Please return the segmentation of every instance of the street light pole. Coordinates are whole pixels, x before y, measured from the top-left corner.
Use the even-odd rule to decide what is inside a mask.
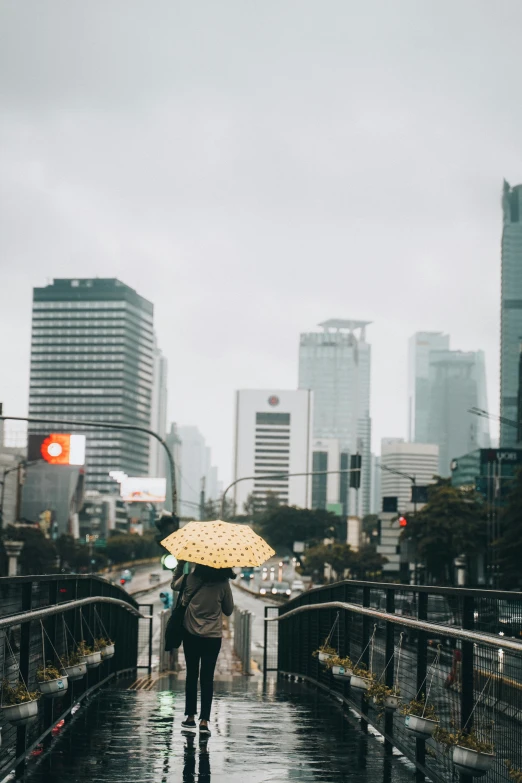
[[[173,516],[177,516],[177,493],[174,458],[166,442],[155,432],[147,428],[135,425],[119,424],[111,424],[103,422],[81,421],[70,419],[48,419],[36,417],[1,416],[0,421],[22,421],[32,423],[38,423],[52,425],[62,425],[83,427],[89,429],[109,429],[121,431],[137,431],[142,432],[156,439],[163,447],[166,453],[169,463],[172,494],[172,512]]]
[[[272,479],[294,477],[338,474],[347,474],[361,472],[359,468],[349,468],[351,469],[346,469],[331,471],[318,471],[289,473],[279,473],[263,476],[263,479]],[[244,476],[235,480],[224,489],[221,501],[221,517],[224,521],[225,509],[225,503],[226,495],[230,489],[240,482],[248,480],[255,480],[259,478],[259,476]]]

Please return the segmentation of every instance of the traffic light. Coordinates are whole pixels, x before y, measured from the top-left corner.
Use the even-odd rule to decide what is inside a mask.
[[[405,528],[408,524],[407,518],[403,516],[400,516],[398,522],[399,520],[399,525],[401,528]]]
[[[354,454],[350,456],[350,474],[349,487],[358,490],[361,484],[361,474],[362,458],[360,454]]]
[[[179,519],[176,515],[163,512],[159,518],[155,520],[155,525],[159,532],[155,535],[155,539],[158,544],[169,535],[179,530]]]

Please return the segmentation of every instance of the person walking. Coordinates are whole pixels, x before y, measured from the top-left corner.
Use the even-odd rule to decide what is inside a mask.
[[[213,697],[214,673],[222,642],[223,630],[223,615],[230,616],[235,608],[229,579],[235,579],[236,575],[231,568],[215,568],[197,563],[192,573],[184,576],[185,562],[179,561],[173,578],[172,589],[176,591],[183,591],[182,601],[186,609],[183,624],[183,645],[186,664],[186,685],[185,720],[181,723],[183,731],[195,732],[197,728],[195,720],[197,709],[197,691],[199,678],[201,691],[201,705],[199,729],[201,735],[210,737],[209,721]]]

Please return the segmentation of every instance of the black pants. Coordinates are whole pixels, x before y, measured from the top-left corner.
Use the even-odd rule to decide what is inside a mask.
[[[184,629],[183,636],[183,644],[187,670],[186,679],[186,698],[185,715],[195,715],[197,711],[197,687],[199,678],[201,689],[201,711],[199,716],[201,720],[209,720],[213,696],[214,672],[221,645],[221,638],[202,637],[191,634]]]

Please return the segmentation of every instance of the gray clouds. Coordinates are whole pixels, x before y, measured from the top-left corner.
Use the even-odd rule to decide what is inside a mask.
[[[406,340],[417,329],[450,331],[454,348],[486,350],[491,409],[497,409],[501,178],[521,182],[519,78],[522,62],[519,43],[522,9],[517,0],[448,2],[324,0],[208,0],[197,2],[118,0],[4,1],[0,13],[0,326],[13,337],[0,345],[0,395],[11,413],[26,407],[31,288],[54,276],[117,276],[155,303],[157,335],[170,363],[170,417],[184,423],[198,423],[214,450],[222,471],[230,473],[233,393],[236,387],[296,386],[298,333],[331,316],[373,319],[368,336],[374,348],[372,411],[375,437],[406,432]]]

